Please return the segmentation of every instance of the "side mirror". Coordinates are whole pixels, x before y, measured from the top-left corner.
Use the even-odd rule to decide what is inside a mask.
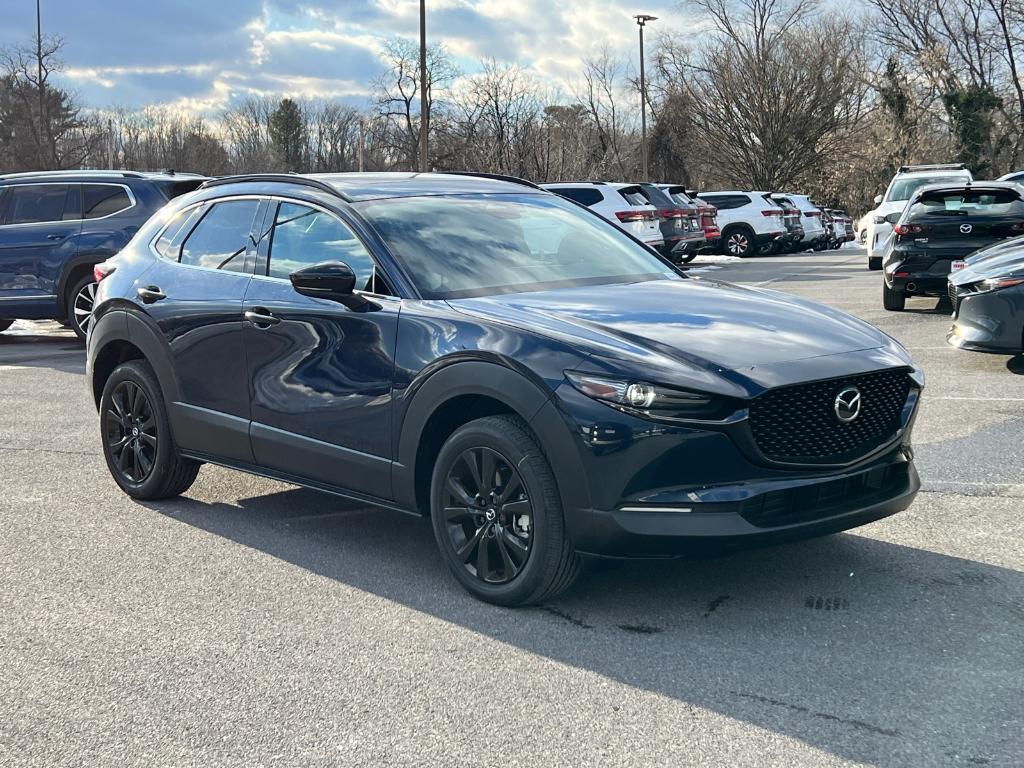
[[[289,277],[294,290],[302,295],[345,302],[353,296],[356,278],[355,274],[346,263],[338,261],[330,261],[313,265],[294,272]]]
[[[895,225],[899,221],[903,214],[903,212],[895,212],[889,214],[885,216],[885,220],[891,225]]]
[[[882,196],[877,194],[874,198],[874,203],[876,206],[882,203]]]

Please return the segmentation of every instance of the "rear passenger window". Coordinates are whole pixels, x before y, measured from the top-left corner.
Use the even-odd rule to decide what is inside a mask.
[[[245,272],[245,258],[253,221],[259,205],[258,200],[232,200],[215,204],[186,239],[181,250],[180,262],[184,264],[237,272]]]
[[[92,184],[84,184],[83,189],[83,219],[97,219],[117,213],[132,206],[133,202],[127,190],[123,187],[116,185]]]
[[[80,217],[79,194],[80,185],[58,184],[41,184],[37,185],[11,185],[3,199],[3,217],[0,223],[7,224],[24,224],[76,220]]]
[[[153,245],[154,249],[163,257],[174,261],[178,261],[182,239],[188,232],[195,221],[204,209],[201,204],[190,208],[185,209],[174,216],[164,229]]]
[[[602,201],[603,197],[599,190],[591,188],[560,188],[553,191],[562,196],[586,206],[591,206]]]

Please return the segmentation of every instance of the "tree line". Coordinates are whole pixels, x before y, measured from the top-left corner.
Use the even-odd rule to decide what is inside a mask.
[[[993,176],[1024,166],[1024,90],[1019,53],[1024,36],[1024,0],[864,0],[859,14],[844,14],[815,0],[684,0],[676,10],[702,22],[700,35],[650,35],[647,93],[650,171],[653,178],[701,189],[730,188],[807,191],[824,203],[863,213],[899,164],[965,161],[978,177]],[[41,47],[9,47],[0,52],[0,172],[61,168],[177,169],[212,174],[259,171],[413,170],[418,165],[420,87],[425,87],[429,107],[430,167],[440,170],[472,170],[514,175],[538,181],[593,179],[634,180],[640,176],[640,89],[631,60],[598,48],[582,63],[578,81],[569,92],[551,87],[517,65],[487,60],[473,73],[462,73],[441,44],[427,49],[427,83],[420,83],[417,43],[400,37],[384,45],[384,72],[372,83],[370,104],[362,109],[336,101],[247,96],[213,116],[189,114],[156,104],[140,109],[88,106],[54,82],[61,69],[61,39],[44,37]]]

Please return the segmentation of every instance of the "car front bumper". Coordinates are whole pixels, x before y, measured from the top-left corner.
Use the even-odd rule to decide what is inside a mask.
[[[574,436],[581,477],[588,487],[586,508],[566,507],[566,518],[576,548],[582,553],[606,557],[664,557],[741,548],[784,540],[816,536],[860,525],[907,508],[920,487],[910,442],[920,390],[914,390],[904,409],[900,428],[889,443],[850,465],[793,467],[766,464],[750,455],[743,445],[745,422],[733,422],[726,428],[661,424],[625,414],[586,397],[565,385],[557,391],[566,408],[560,410]]]
[[[967,350],[1007,353],[1016,353],[1024,350],[1024,286],[1016,286],[993,291],[955,295],[950,291],[954,303],[953,324],[947,335],[947,342],[956,347]]]

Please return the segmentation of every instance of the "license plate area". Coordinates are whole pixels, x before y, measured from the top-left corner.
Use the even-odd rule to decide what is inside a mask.
[[[956,272],[965,268],[966,268],[966,262],[963,260],[953,260],[951,263],[951,272]]]

